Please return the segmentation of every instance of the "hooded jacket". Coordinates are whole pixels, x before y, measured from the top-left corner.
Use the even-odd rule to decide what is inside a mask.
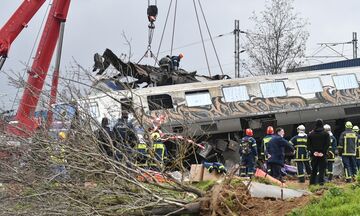
[[[265,153],[270,155],[270,157],[268,159],[268,163],[278,164],[279,165],[283,166],[284,164],[285,154],[285,150],[291,149],[292,152],[294,149],[290,143],[282,137],[276,134],[277,135],[274,135],[272,139],[268,142],[268,146],[266,150],[267,152]]]

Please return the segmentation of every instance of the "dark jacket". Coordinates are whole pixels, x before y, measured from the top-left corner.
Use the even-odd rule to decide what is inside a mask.
[[[289,142],[293,145],[296,151],[295,156],[295,160],[293,161],[307,161],[309,160],[309,156],[307,146],[307,135],[305,134],[303,135],[297,135],[292,138]]]
[[[341,155],[348,156],[356,156],[356,151],[358,139],[358,135],[350,129],[346,129],[345,131],[341,133],[339,140],[338,146],[339,152]]]
[[[325,155],[327,152],[330,145],[330,135],[326,132],[324,131],[323,127],[317,127],[319,128],[315,128],[308,136],[307,142],[308,150],[310,151],[311,155],[315,152],[323,153]]]
[[[268,163],[273,164],[277,164],[282,166],[284,165],[285,153],[287,150],[293,151],[294,149],[290,143],[285,139],[282,137],[278,135],[274,135],[272,139],[268,142],[268,146],[266,150],[268,151],[265,153],[270,155],[270,157],[268,159]]]
[[[241,141],[240,146],[239,152],[242,157],[253,156],[253,157],[257,156],[257,149],[256,140],[252,137],[248,136],[244,136]]]
[[[112,150],[112,144],[113,134],[110,129],[110,128],[106,126],[101,128],[96,131],[96,136],[99,142],[99,146],[102,151],[103,152],[107,154],[107,155],[111,157],[113,155]]]

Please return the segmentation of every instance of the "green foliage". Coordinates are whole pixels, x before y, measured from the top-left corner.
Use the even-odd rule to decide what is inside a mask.
[[[203,191],[207,191],[211,189],[216,182],[216,181],[209,180],[207,181],[203,181],[196,183],[194,183],[194,186]]]
[[[288,215],[293,216],[311,216],[324,215],[329,216],[336,215],[347,216],[360,215],[360,188],[358,187],[354,189],[350,186],[345,187],[347,188],[331,187],[327,190],[322,198],[315,198],[311,200],[309,205],[304,208],[300,209],[295,209]]]

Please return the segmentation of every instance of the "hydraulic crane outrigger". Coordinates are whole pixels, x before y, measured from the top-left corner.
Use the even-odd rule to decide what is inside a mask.
[[[20,102],[15,118],[7,128],[7,132],[14,135],[29,136],[36,128],[36,124],[34,120],[34,113],[39,100],[39,97],[42,91],[51,60],[59,37],[61,26],[66,20],[71,0],[53,0],[51,8],[41,37],[33,64],[30,70],[28,78],[23,95]],[[22,4],[16,11],[0,31],[0,70],[4,63],[8,53],[11,44],[16,38],[34,15],[44,3],[46,0],[25,0]],[[51,93],[51,101],[55,100],[57,89],[57,82],[58,76],[55,71]]]

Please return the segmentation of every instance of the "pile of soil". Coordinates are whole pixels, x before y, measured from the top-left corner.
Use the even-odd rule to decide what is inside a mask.
[[[300,208],[306,205],[311,197],[305,196],[288,200],[265,199],[257,198],[252,198],[249,193],[246,186],[241,181],[233,182],[235,181],[227,182],[226,181],[221,184],[215,185],[212,189],[203,200],[200,205],[200,215],[222,216],[233,215],[243,215],[256,216],[260,215],[264,216],[269,215],[276,215],[278,216],[285,215],[290,212],[295,208]]]

